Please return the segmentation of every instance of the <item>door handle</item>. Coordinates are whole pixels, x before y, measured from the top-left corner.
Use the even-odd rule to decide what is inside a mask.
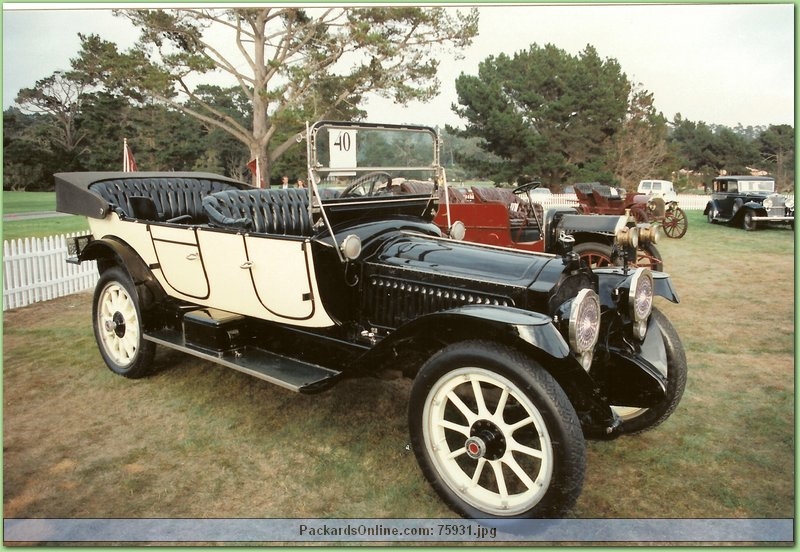
[[[199,256],[198,255],[198,254],[193,252],[186,255],[186,259],[190,261],[197,260]]]
[[[241,269],[249,269],[253,267],[254,263],[253,261],[247,261],[243,263],[240,266]]]

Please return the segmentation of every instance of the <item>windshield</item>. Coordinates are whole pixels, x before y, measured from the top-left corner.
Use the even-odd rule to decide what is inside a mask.
[[[758,181],[738,181],[739,192],[773,192],[775,188],[775,184],[774,181],[768,180],[769,181],[760,180]]]
[[[358,189],[361,180],[365,188],[373,185],[372,180],[378,180],[377,186],[384,186],[390,178],[395,185],[404,180],[433,183],[439,175],[439,141],[435,131],[427,127],[379,125],[348,123],[316,123],[309,131],[309,170],[319,185],[346,188],[353,186]],[[365,189],[363,193],[353,195],[372,195],[378,191]],[[389,178],[379,178],[382,174]]]

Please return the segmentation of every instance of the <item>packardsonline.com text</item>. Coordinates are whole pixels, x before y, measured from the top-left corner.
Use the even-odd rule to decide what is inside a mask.
[[[382,539],[399,539],[418,538],[428,540],[490,540],[495,538],[497,534],[497,529],[483,526],[473,523],[457,523],[413,525],[407,522],[397,525],[378,522],[374,524],[331,524],[323,522],[317,524],[299,524],[299,535],[313,540],[340,539],[350,537],[357,539],[369,538]]]

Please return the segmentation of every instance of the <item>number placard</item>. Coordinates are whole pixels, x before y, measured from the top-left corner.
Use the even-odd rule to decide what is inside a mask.
[[[357,130],[353,129],[349,129],[329,128],[329,142],[330,168],[355,168],[357,165]]]

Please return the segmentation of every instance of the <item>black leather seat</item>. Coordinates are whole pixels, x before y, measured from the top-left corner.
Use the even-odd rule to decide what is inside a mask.
[[[211,194],[203,199],[203,204],[210,226],[260,233],[299,236],[311,236],[313,232],[308,203],[308,190],[295,188],[284,189],[228,190]]]
[[[204,197],[212,193],[236,188],[229,183],[211,180],[187,178],[132,178],[107,180],[92,185],[90,189],[104,198],[121,217],[160,221],[190,221],[194,223],[202,223],[206,221],[206,217],[202,202]]]

